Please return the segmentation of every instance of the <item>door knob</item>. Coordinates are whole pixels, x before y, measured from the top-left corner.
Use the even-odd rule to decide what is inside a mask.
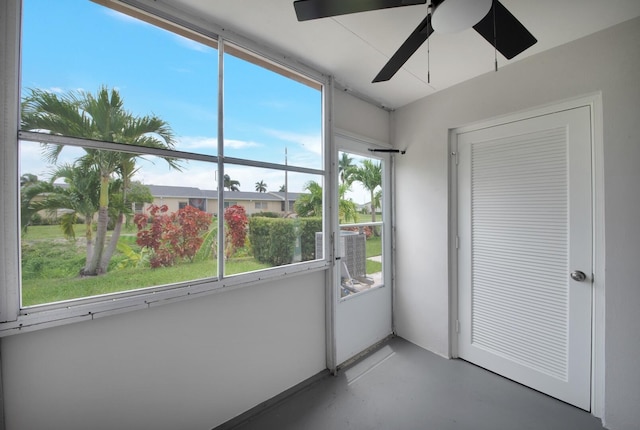
[[[584,272],[580,271],[573,271],[570,275],[571,278],[575,281],[582,282],[586,280],[587,278],[586,274]]]

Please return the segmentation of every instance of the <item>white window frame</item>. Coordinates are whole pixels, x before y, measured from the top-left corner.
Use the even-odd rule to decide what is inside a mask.
[[[226,277],[212,278],[122,292],[24,308],[20,308],[20,239],[19,216],[18,140],[43,141],[40,133],[19,131],[20,77],[19,61],[20,53],[21,1],[0,2],[0,68],[3,78],[0,82],[0,107],[3,113],[0,120],[0,201],[15,203],[2,205],[0,229],[0,301],[0,337],[18,333],[121,313],[242,287],[298,274],[331,269],[329,241],[325,241],[324,259],[278,267]],[[219,70],[223,69],[224,40],[228,41],[241,48],[248,55],[256,55],[265,63],[288,70],[288,77],[317,84],[322,96],[323,139],[325,159],[322,169],[315,169],[225,157],[223,163],[319,175],[328,183],[330,172],[327,156],[330,152],[330,115],[333,80],[288,56],[284,56],[252,41],[225,30],[221,27],[188,15],[167,5],[143,0],[122,0],[117,2],[93,1],[139,16],[145,16],[148,21],[177,33],[195,35],[197,39],[219,45]],[[220,147],[218,156],[212,156],[150,148],[127,148],[122,145],[105,142],[98,143],[80,138],[47,135],[46,142],[75,146],[92,147],[159,156],[165,156],[218,163],[222,155]],[[326,232],[331,232],[329,206],[325,205],[322,229]],[[219,138],[222,130],[222,109],[219,113]],[[223,204],[223,189],[218,196],[219,207]],[[220,90],[223,77],[219,72]],[[219,94],[219,110],[223,97]],[[224,172],[219,168],[218,174],[221,178]],[[325,190],[325,202],[330,191]],[[225,253],[219,253],[222,260]]]

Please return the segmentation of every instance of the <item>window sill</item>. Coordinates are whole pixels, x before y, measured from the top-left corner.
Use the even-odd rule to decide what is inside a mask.
[[[268,282],[283,277],[295,276],[325,270],[330,267],[330,263],[324,260],[300,263],[261,271],[230,276],[221,280],[203,280],[141,290],[132,291],[31,307],[22,309],[16,321],[0,323],[0,337],[78,322],[157,306],[161,305],[260,284]]]

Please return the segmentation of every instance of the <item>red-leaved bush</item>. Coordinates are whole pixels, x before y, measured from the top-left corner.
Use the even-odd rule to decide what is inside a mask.
[[[205,212],[190,206],[186,206],[176,212],[168,214],[168,208],[165,204],[161,206],[151,205],[148,214],[136,214],[133,221],[138,229],[136,244],[153,250],[153,254],[150,260],[151,267],[171,266],[179,259],[185,259],[192,261],[203,241],[203,236],[208,230],[211,223],[211,216]]]
[[[246,239],[248,219],[244,208],[238,205],[234,205],[227,208],[224,213],[224,218],[227,225],[227,228],[225,232],[226,248],[225,254],[227,259],[235,252],[235,249],[243,247]]]

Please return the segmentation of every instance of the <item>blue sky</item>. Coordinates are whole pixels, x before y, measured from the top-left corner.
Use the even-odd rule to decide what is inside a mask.
[[[102,85],[118,89],[128,110],[137,115],[154,114],[169,122],[177,138],[177,149],[216,155],[217,129],[217,50],[135,19],[86,0],[25,0],[23,14],[22,67],[22,82],[23,94],[31,87],[62,93],[72,90],[95,92]],[[225,54],[225,155],[283,164],[286,147],[289,164],[321,169],[321,93],[317,90],[232,56]],[[187,172],[180,173],[167,170],[165,163],[144,163],[137,179],[150,184],[185,185],[211,189],[216,188],[215,173],[210,164],[189,162]],[[227,165],[224,171],[241,182],[241,191],[255,191],[255,182],[262,180],[267,183],[269,191],[277,191],[284,182],[283,172]],[[42,175],[47,169],[41,162],[37,145],[24,145],[22,152],[22,171]],[[290,191],[301,191],[305,181],[322,179],[314,176],[289,174]],[[83,153],[80,149],[67,148],[63,153],[69,161]],[[362,199],[354,189],[353,200],[362,204]]]
[[[217,134],[217,50],[84,0],[26,0],[24,8],[22,74],[22,88],[40,88],[58,92],[73,90],[95,91],[102,85],[118,88],[123,98],[127,109],[138,115],[154,113],[170,123],[178,139],[178,149],[214,154]],[[318,151],[320,140],[320,92],[228,55],[224,59],[227,79],[225,83],[225,129],[227,155],[280,163],[284,163],[284,147],[288,148],[289,162],[316,168],[321,167]]]

